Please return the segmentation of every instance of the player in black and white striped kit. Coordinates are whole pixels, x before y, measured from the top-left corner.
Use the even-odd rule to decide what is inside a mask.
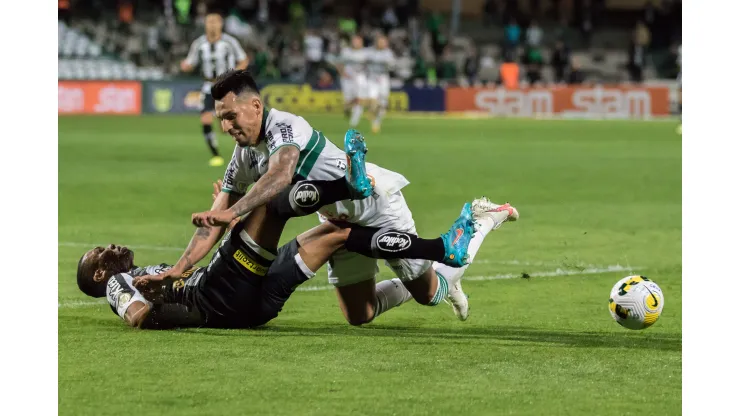
[[[197,38],[191,45],[188,55],[181,63],[181,71],[190,72],[194,70],[196,66],[200,66],[201,72],[205,80],[201,92],[201,114],[200,118],[204,137],[213,155],[209,163],[212,166],[220,166],[224,165],[224,159],[219,155],[216,138],[212,128],[213,114],[215,104],[210,92],[212,81],[219,75],[232,68],[246,69],[248,62],[247,55],[236,38],[222,31],[224,21],[220,15],[213,13],[206,16],[206,33]]]

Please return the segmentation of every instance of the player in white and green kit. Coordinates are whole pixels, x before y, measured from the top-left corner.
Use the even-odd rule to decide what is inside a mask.
[[[216,102],[216,116],[221,119],[222,128],[234,138],[237,144],[225,177],[224,192],[245,195],[228,209],[193,214],[194,225],[224,225],[273,199],[297,179],[332,180],[344,177],[346,169],[359,169],[361,164],[357,164],[300,116],[264,107],[257,87],[249,72],[236,70],[222,74],[212,88],[212,94]],[[399,305],[413,297],[419,304],[436,305],[444,299],[449,301],[461,319],[467,318],[467,299],[461,288],[459,270],[451,267],[432,268],[432,262],[425,260],[397,259],[386,261],[398,278],[390,281],[386,287],[376,287],[377,260],[341,249],[333,255],[329,265],[329,280],[337,289],[341,307],[347,320],[353,324],[364,324],[388,309]],[[401,231],[400,235],[379,235],[376,249],[384,251],[396,251],[394,244],[406,244],[403,235],[416,235],[414,220],[401,191],[409,182],[402,175],[368,163],[367,174],[374,182],[374,192],[372,196],[359,200],[345,200],[322,207],[318,212],[330,223],[352,223],[368,227],[389,228]],[[473,207],[482,236],[506,221],[518,218],[517,210],[507,204],[499,206],[483,199],[474,201]],[[352,146],[358,133],[351,129],[345,138],[345,146]],[[278,232],[274,239],[275,246],[280,237]],[[247,186],[254,184],[247,193]]]

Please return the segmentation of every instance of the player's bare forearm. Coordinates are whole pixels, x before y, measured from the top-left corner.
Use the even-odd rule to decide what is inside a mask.
[[[241,61],[236,64],[236,69],[241,70],[243,70],[247,68],[248,64],[248,59],[244,59],[246,60]]]
[[[257,181],[249,192],[230,208],[235,218],[241,216],[267,203],[291,184],[292,180],[300,153],[297,147],[289,145],[280,148],[271,156],[269,162],[270,166],[266,174]]]
[[[225,231],[225,227],[198,227],[190,241],[184,253],[172,269],[176,272],[182,272],[192,267],[205,257],[219,240]],[[219,193],[214,200],[211,210],[226,210],[230,204],[230,195],[227,193]]]

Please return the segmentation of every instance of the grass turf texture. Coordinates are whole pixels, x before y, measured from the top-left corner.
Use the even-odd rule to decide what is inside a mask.
[[[501,203],[509,201],[519,208],[523,219],[490,234],[466,275],[465,290],[470,295],[471,318],[459,323],[448,306],[424,307],[412,302],[388,312],[369,325],[355,329],[344,322],[333,291],[326,289],[325,270],[303,287],[318,290],[297,292],[277,319],[261,330],[241,331],[198,329],[164,332],[129,330],[106,304],[91,304],[75,287],[75,265],[83,252],[94,244],[115,242],[135,247],[137,264],[174,263],[193,232],[189,215],[211,205],[211,181],[223,175],[223,168],[211,168],[196,116],[59,118],[59,414],[322,414],[460,414],[575,415],[680,414],[681,406],[681,148],[672,123],[508,120],[388,119],[380,135],[367,134],[370,161],[403,173],[412,183],[404,191],[421,235],[432,237],[446,230],[465,201],[484,194]],[[611,319],[607,306],[610,287],[628,271],[541,277],[557,270],[578,273],[617,264],[653,278],[665,292],[666,307],[655,326],[639,333],[623,329]],[[306,118],[339,145],[347,123],[340,117],[323,115]],[[318,222],[314,216],[290,221],[283,242]],[[227,160],[234,146],[230,137],[220,136],[220,147]],[[532,278],[485,279],[528,273]],[[387,267],[382,267],[381,278],[393,277]]]

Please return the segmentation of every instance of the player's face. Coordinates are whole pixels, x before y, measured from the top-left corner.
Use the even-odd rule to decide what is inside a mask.
[[[225,96],[223,100],[216,101],[216,116],[220,119],[222,130],[230,135],[240,147],[255,146],[258,144],[262,120],[263,107],[259,98],[253,95],[241,98],[237,98],[232,92]]]
[[[129,270],[133,268],[134,252],[124,246],[120,246],[111,244],[106,247],[96,247],[87,252],[83,261],[85,264],[89,265],[90,269],[94,271],[99,269],[103,269],[107,271],[109,275],[118,273]]]
[[[213,14],[206,16],[205,24],[206,32],[211,35],[220,35],[222,30],[223,22],[220,16]]]
[[[384,49],[388,47],[388,42],[386,38],[385,37],[381,37],[377,39],[376,45],[378,49]]]
[[[356,49],[362,48],[363,44],[363,41],[361,37],[359,36],[354,36],[352,39],[352,46],[355,50]]]

